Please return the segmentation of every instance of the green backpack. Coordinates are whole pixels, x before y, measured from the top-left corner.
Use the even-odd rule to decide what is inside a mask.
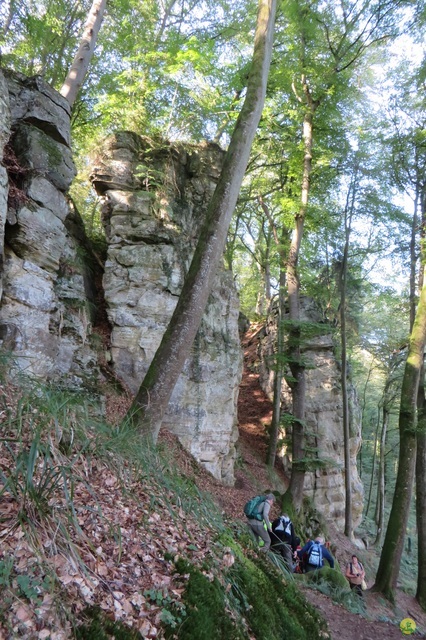
[[[252,519],[256,519],[262,522],[263,516],[259,511],[260,504],[265,502],[266,497],[261,495],[253,498],[246,503],[244,507],[244,512],[247,517]]]

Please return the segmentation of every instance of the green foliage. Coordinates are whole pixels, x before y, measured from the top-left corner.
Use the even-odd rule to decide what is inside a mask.
[[[346,578],[341,572],[339,567],[333,568],[325,566],[320,569],[303,574],[305,579],[309,584],[317,586],[325,584],[329,588],[331,593],[335,589],[340,589],[348,591],[350,590],[349,584]]]
[[[0,587],[9,587],[11,583],[11,578],[13,570],[13,558],[7,555],[2,559],[0,561]]]
[[[15,459],[15,466],[8,470],[0,471],[1,486],[0,497],[10,493],[20,505],[18,517],[21,524],[40,522],[52,513],[51,501],[57,489],[61,486],[67,487],[71,479],[68,467],[56,464],[52,458],[49,449],[41,440],[41,432],[37,430],[28,448],[23,444],[22,448],[15,453],[7,442],[3,443]]]
[[[181,601],[177,600],[170,594],[166,588],[159,589],[152,588],[144,591],[144,597],[156,607],[160,607],[162,610],[160,615],[160,619],[164,626],[170,629],[174,629],[184,621],[186,617],[186,606]]]
[[[340,604],[353,613],[361,614],[365,614],[365,605],[363,599],[351,589],[347,580],[340,570],[338,566],[332,569],[328,566],[325,566],[318,570],[309,572],[296,578],[308,584],[313,588],[330,597],[335,603]]]
[[[52,585],[51,577],[47,576],[41,578],[38,576],[31,573],[17,575],[16,580],[21,595],[38,605],[42,603],[44,593],[50,590]]]

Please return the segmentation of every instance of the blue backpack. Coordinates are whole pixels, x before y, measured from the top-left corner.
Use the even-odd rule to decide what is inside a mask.
[[[262,522],[263,516],[259,511],[260,504],[265,502],[265,496],[260,495],[253,498],[246,503],[244,507],[244,512],[247,517],[251,519],[256,519]]]
[[[308,564],[312,566],[322,567],[323,563],[322,550],[320,542],[313,541],[308,553]]]

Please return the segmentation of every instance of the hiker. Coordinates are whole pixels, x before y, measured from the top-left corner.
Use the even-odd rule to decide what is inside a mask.
[[[247,515],[249,525],[255,536],[258,544],[261,538],[264,543],[260,550],[265,553],[269,550],[271,542],[269,532],[271,529],[271,524],[269,518],[270,509],[275,500],[274,494],[270,493],[265,495],[263,501],[262,499],[256,509],[256,514]]]
[[[352,561],[347,563],[345,575],[349,582],[351,589],[355,591],[355,593],[361,597],[363,597],[363,593],[362,584],[365,579],[365,571],[363,566],[354,553],[352,556]]]
[[[288,515],[289,514],[284,513],[272,522],[272,530],[269,535],[271,540],[271,549],[277,553],[281,554],[289,568],[294,572],[294,563],[297,547],[301,540],[295,536],[294,528],[293,524]]]
[[[324,566],[324,559],[326,560],[331,568],[334,568],[334,559],[326,545],[323,537],[319,536],[314,539],[313,541],[309,539],[302,549],[298,553],[302,563],[304,573],[319,569]]]

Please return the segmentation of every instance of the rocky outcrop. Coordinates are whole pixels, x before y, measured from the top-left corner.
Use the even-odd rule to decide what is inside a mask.
[[[67,384],[79,387],[98,377],[96,356],[90,345],[94,303],[94,288],[86,260],[82,259],[81,233],[85,233],[82,222],[67,196],[68,189],[76,173],[70,150],[70,115],[68,102],[39,78],[26,78],[18,73],[0,73],[0,138],[4,161],[9,170],[9,181],[6,169],[0,166],[0,229],[2,264],[1,284],[3,293],[0,309],[0,335],[2,351],[11,354],[11,367],[46,380],[66,380]],[[72,230],[78,226],[80,237],[76,237]]]
[[[313,499],[314,505],[327,520],[333,520],[339,529],[344,530],[345,502],[344,453],[343,430],[343,410],[339,364],[336,358],[331,327],[325,322],[312,300],[307,298],[301,298],[301,319],[315,325],[315,331],[304,341],[302,356],[307,365],[306,372],[306,402],[305,421],[306,443],[315,462],[316,470],[305,474],[305,494]],[[350,429],[351,433],[350,446],[353,520],[355,528],[360,522],[362,517],[363,501],[363,486],[358,474],[357,465],[357,454],[361,445],[361,419],[354,388],[349,385],[350,393]],[[261,385],[271,399],[273,395],[273,371],[271,365],[276,337],[276,316],[272,315],[260,339],[259,348],[260,359],[259,370]],[[284,380],[282,386],[282,412],[292,412],[290,388]],[[284,465],[288,471],[291,464],[289,452],[284,445],[280,453]]]
[[[76,173],[70,147],[70,115],[68,102],[39,78],[27,78],[17,73],[0,72],[0,143],[6,168],[0,166],[0,229],[2,266],[1,283],[3,294],[0,309],[0,347],[11,355],[11,370],[23,371],[28,375],[82,387],[99,379],[98,358],[91,344],[96,296],[89,263],[90,251],[81,218],[67,195]],[[104,279],[105,295],[112,328],[110,362],[115,374],[133,393],[137,388],[158,345],[176,303],[206,209],[220,171],[223,153],[215,144],[198,149],[159,145],[152,148],[133,133],[120,133],[107,141],[100,168],[94,172],[94,183],[103,200],[103,221],[109,246]],[[236,403],[241,371],[241,354],[238,332],[238,300],[231,275],[223,270],[218,275],[198,335],[173,394],[164,424],[180,437],[184,446],[217,478],[230,485],[234,480],[235,442],[237,438]]]
[[[92,175],[93,183],[102,200],[102,218],[108,242],[108,255],[105,267],[104,290],[111,327],[111,362],[117,374],[133,393],[138,388],[161,340],[177,302],[207,208],[221,168],[223,153],[215,144],[202,147],[157,145],[130,132],[120,132],[108,139],[96,160]],[[238,301],[231,274],[222,268],[217,275],[197,337],[173,392],[163,424],[176,434],[184,446],[216,477],[228,485],[234,482],[235,443],[237,439],[236,405],[241,372],[241,350],[238,331]]]
[[[0,348],[11,356],[10,369],[80,388],[99,379],[98,357],[92,342],[96,289],[88,262],[90,250],[82,222],[67,194],[75,173],[70,147],[70,116],[68,103],[40,79],[0,72],[0,149],[3,153],[3,163],[0,167],[0,263],[1,267]],[[215,144],[199,147],[150,142],[133,133],[121,132],[106,140],[93,170],[93,183],[102,200],[102,217],[108,246],[103,285],[111,328],[110,366],[132,393],[137,389],[156,350],[176,304],[206,210],[220,172],[223,153]],[[214,476],[230,486],[234,480],[235,443],[237,439],[236,406],[241,370],[238,301],[231,274],[222,269],[217,276],[198,335],[174,390],[164,423]],[[342,523],[344,507],[342,410],[339,375],[330,332],[325,324],[323,333],[306,343],[304,356],[314,365],[306,371],[308,382],[306,423],[318,458],[322,463],[317,470],[306,475],[306,489],[324,515]],[[362,510],[362,487],[356,471],[356,455],[359,445],[359,424],[355,397],[352,403],[352,477],[355,521]],[[275,329],[272,321],[266,328],[262,346],[261,378],[265,389],[271,394],[272,374],[267,365],[267,355],[272,353]],[[290,408],[290,390],[283,384],[282,402]],[[318,319],[312,307],[305,306],[306,317]],[[240,330],[244,330],[244,319],[240,317]]]

